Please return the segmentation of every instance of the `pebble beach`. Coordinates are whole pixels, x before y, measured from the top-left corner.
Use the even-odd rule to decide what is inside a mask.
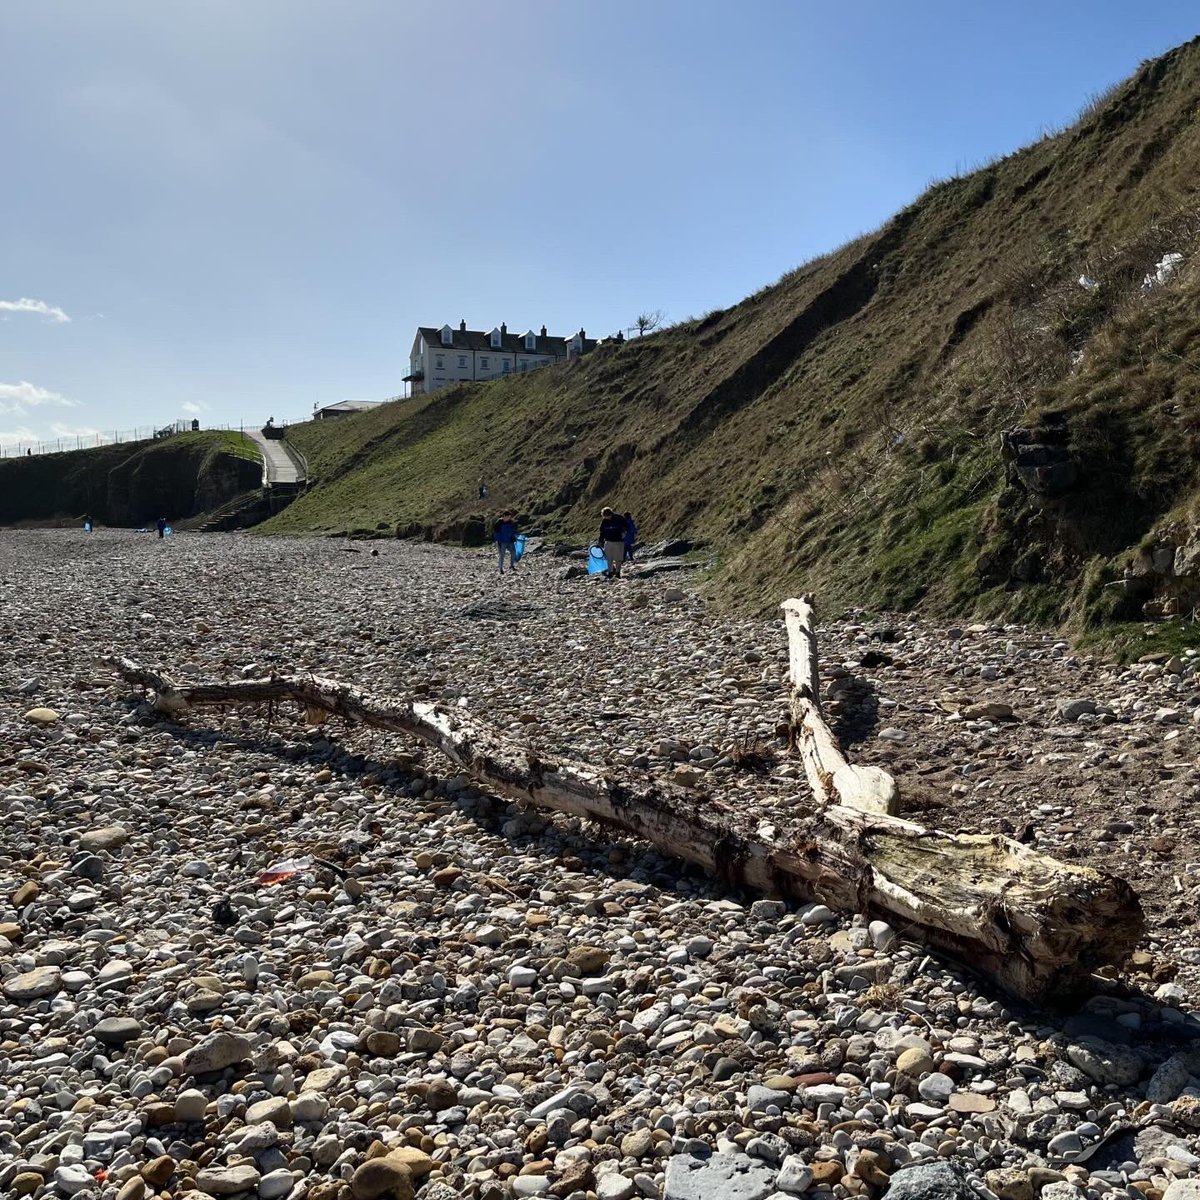
[[[1125,668],[1076,651],[1055,633],[997,624],[940,625],[884,614],[826,613],[819,634],[827,711],[852,761],[887,768],[915,820],[951,831],[1005,833],[1050,855],[1124,876],[1141,895],[1149,931],[1124,971],[1048,1009],[1016,1001],[886,922],[733,890],[639,840],[487,795],[423,743],[334,721],[311,726],[296,707],[200,709],[169,722],[96,658],[120,654],[186,683],[312,671],[378,692],[457,704],[530,749],[659,778],[786,823],[806,804],[803,768],[786,750],[787,649],[782,620],[735,619],[710,611],[686,570],[587,579],[544,546],[499,578],[493,554],[405,542],[25,530],[0,535],[0,1195],[135,1200],[220,1196],[336,1200],[557,1197],[561,1200],[780,1200],[800,1196],[1200,1200],[1200,770],[1200,691],[1194,659],[1161,654]]]

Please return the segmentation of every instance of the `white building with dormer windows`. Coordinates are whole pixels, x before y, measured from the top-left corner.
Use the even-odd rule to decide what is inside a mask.
[[[596,346],[596,339],[588,339],[583,328],[569,338],[549,336],[544,324],[538,333],[531,329],[522,334],[511,334],[504,323],[487,332],[467,329],[465,321],[461,321],[457,329],[450,326],[418,328],[410,351],[410,372],[403,380],[411,385],[411,395],[421,395],[458,382],[492,380],[512,374],[524,373],[577,357]]]

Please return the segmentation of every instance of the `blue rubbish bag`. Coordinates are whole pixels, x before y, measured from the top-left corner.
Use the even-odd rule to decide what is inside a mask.
[[[92,524],[89,520],[83,524],[83,529],[86,534],[92,532]]]
[[[525,551],[526,539],[526,534],[518,534],[515,540],[513,554],[512,558],[514,563],[520,561]]]
[[[608,568],[607,559],[602,548],[593,545],[590,549],[588,563],[588,574],[593,575],[606,572]]]

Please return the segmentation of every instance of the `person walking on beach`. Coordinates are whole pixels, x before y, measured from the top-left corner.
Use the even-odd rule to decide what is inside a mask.
[[[613,508],[607,507],[602,508],[599,541],[605,555],[607,565],[606,576],[610,579],[619,578],[625,551],[626,521],[624,517],[614,512]]]
[[[634,550],[637,534],[637,527],[630,513],[626,512],[622,515],[626,526],[624,538],[624,547],[623,562],[632,562],[634,558]]]
[[[487,484],[481,476],[478,483],[478,496],[480,500],[485,500],[489,495]]]
[[[499,572],[502,576],[504,572],[504,564],[506,553],[510,561],[510,570],[515,570],[517,563],[515,551],[515,547],[518,534],[518,527],[514,513],[510,510],[503,513],[494,528],[493,540],[497,544]]]
[[[165,532],[167,525],[166,517],[159,517],[156,524],[159,540],[165,538]]]

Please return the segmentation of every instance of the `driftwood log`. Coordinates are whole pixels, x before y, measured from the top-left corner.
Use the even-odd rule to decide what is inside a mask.
[[[154,690],[157,709],[175,717],[194,707],[292,700],[311,713],[319,711],[372,727],[413,735],[431,744],[488,790],[544,808],[597,822],[644,839],[730,883],[778,895],[821,901],[837,909],[884,918],[1019,996],[1035,998],[1080,985],[1097,968],[1122,964],[1143,933],[1143,917],[1137,897],[1126,882],[1085,867],[1060,863],[1001,836],[951,835],[849,805],[829,803],[797,817],[788,831],[753,819],[743,808],[694,791],[647,781],[641,775],[545,758],[510,741],[459,708],[371,694],[341,682],[309,675],[184,686],[124,658],[102,659],[127,681]]]
[[[899,788],[891,775],[877,767],[853,765],[847,762],[832,731],[825,722],[820,701],[819,668],[812,598],[807,595],[799,599],[789,599],[782,603],[788,637],[791,686],[791,709],[795,743],[801,756],[809,784],[819,804],[839,804],[869,812],[893,815],[899,812]]]

